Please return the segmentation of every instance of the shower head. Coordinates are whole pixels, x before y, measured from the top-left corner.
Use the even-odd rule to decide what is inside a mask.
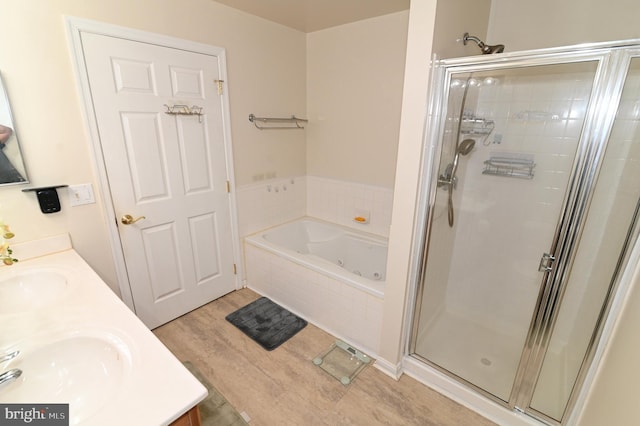
[[[457,149],[457,153],[461,154],[466,156],[474,147],[476,143],[474,139],[464,139],[459,145]]]
[[[497,44],[499,45],[486,45],[482,48],[483,54],[487,54],[502,53],[504,52],[505,46],[501,44]]]
[[[481,50],[483,54],[487,54],[502,53],[504,52],[505,46],[501,44],[497,45],[487,45],[478,38],[471,35],[470,36],[468,32],[464,34],[462,41],[465,46],[470,39],[475,42]]]

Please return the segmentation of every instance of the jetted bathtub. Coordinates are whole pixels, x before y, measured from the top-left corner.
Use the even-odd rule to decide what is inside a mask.
[[[305,217],[255,234],[245,238],[245,250],[247,274],[247,285],[259,293],[272,299],[313,323],[372,355],[377,352],[382,315],[386,271],[387,249],[387,239],[383,237],[309,217]]]
[[[270,251],[301,265],[345,282],[371,294],[383,296],[387,255],[387,239],[334,224],[307,217],[272,228],[247,238],[247,242]]]

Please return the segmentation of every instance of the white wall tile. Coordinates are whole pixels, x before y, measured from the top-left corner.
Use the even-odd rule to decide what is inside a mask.
[[[485,141],[479,138],[473,151],[461,160],[458,177],[458,190],[454,192],[454,205],[456,217],[454,253],[450,256],[448,287],[443,301],[450,309],[463,312],[474,320],[507,332],[512,324],[522,324],[526,328],[531,315],[522,315],[536,299],[539,281],[537,264],[543,252],[548,251],[555,228],[574,156],[591,85],[585,80],[569,78],[555,85],[553,79],[564,76],[552,75],[548,81],[541,74],[528,77],[520,76],[513,80],[503,78],[500,85],[486,88],[470,105],[472,113],[495,120],[494,134]],[[499,152],[533,157],[535,165],[533,180],[483,175],[484,161]],[[501,134],[501,144],[492,143],[496,134]],[[517,305],[509,302],[516,299],[520,301]],[[492,91],[499,92],[497,96],[491,96]],[[497,270],[495,265],[502,265],[501,270]]]
[[[254,233],[306,215],[306,202],[307,198],[306,177],[302,176],[270,180],[242,186],[237,189],[238,219],[240,236],[244,237]]]
[[[379,346],[382,321],[382,300],[347,284],[295,263],[262,249],[245,243],[247,285],[259,293],[270,298],[281,305],[375,358]]]
[[[314,176],[307,176],[307,215],[363,231],[383,236],[388,237],[391,218],[391,213],[393,198],[393,190],[389,188],[335,180]],[[353,220],[361,210],[369,212],[369,223],[364,225]]]

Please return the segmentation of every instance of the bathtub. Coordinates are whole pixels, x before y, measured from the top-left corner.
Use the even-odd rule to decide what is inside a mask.
[[[299,219],[246,237],[244,241],[247,281],[247,286],[268,297],[311,322],[372,355],[377,353],[381,323],[386,271],[387,245],[386,238],[308,217]]]
[[[249,243],[273,252],[294,262],[347,283],[366,292],[383,297],[386,271],[387,249],[387,240],[382,237],[360,232],[338,225],[310,218],[303,218],[262,232],[247,238]]]

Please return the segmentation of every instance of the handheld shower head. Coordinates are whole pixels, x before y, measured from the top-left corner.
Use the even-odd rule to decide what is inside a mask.
[[[474,147],[476,143],[474,139],[465,139],[457,146],[452,165],[450,174],[452,182],[456,174],[459,163],[459,159],[461,155],[465,156],[471,152]]]
[[[477,37],[471,35],[470,36],[468,32],[464,34],[462,41],[465,46],[470,39],[475,42],[481,50],[483,54],[487,54],[502,53],[504,52],[505,46],[501,44],[495,45],[487,45]]]
[[[473,139],[464,139],[459,145],[456,152],[462,155],[466,155],[474,148],[476,141]]]
[[[459,143],[456,149],[453,162],[448,165],[443,175],[439,178],[438,185],[448,185],[449,194],[448,197],[448,222],[450,227],[453,227],[454,219],[454,212],[452,194],[456,184],[456,175],[459,163],[460,155],[465,156],[471,152],[475,146],[475,139],[465,139]]]

